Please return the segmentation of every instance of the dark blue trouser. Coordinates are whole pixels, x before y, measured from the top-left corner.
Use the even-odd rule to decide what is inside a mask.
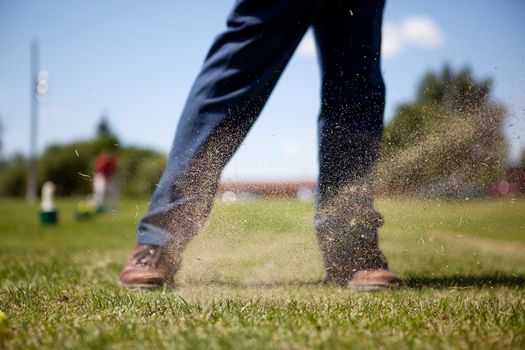
[[[339,227],[348,235],[357,234],[375,240],[381,216],[372,207],[372,173],[379,154],[383,123],[384,85],[380,69],[381,24],[384,0],[237,0],[234,8],[227,21],[227,30],[217,37],[191,90],[178,126],[165,171],[155,192],[147,214],[138,225],[137,243],[161,245],[172,244],[182,250],[203,225],[211,209],[221,172],[254,123],[291,56],[308,28],[312,26],[318,50],[322,75],[322,105],[319,117],[319,187],[315,223],[318,234]]]

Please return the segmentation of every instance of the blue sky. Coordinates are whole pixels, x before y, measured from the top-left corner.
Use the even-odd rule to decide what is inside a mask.
[[[4,126],[4,155],[19,152],[27,153],[29,146],[29,46],[32,38],[39,38],[41,68],[50,73],[50,90],[40,109],[39,150],[49,144],[91,137],[102,112],[109,114],[111,125],[125,144],[136,144],[167,152],[186,96],[212,40],[225,26],[225,19],[233,4],[232,0],[157,1],[77,1],[73,0],[39,1],[0,0],[0,113]],[[392,0],[387,2],[384,21],[384,52],[382,66],[387,87],[387,104],[385,119],[390,120],[397,105],[412,100],[418,81],[425,72],[440,69],[446,61],[457,69],[468,64],[479,78],[492,77],[495,83],[494,97],[512,108],[505,129],[514,159],[525,144],[525,26],[523,22],[525,2],[521,0],[454,0],[430,1]],[[312,179],[317,175],[316,145],[316,119],[319,106],[319,72],[310,34],[307,34],[280,81],[258,121],[241,148],[224,171],[223,178],[230,180]]]

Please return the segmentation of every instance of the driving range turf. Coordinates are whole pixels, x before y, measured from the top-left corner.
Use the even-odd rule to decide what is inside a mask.
[[[29,207],[22,201],[0,201],[0,309],[8,318],[0,323],[0,348],[123,348],[245,348],[256,349],[279,348],[470,348],[474,349],[525,348],[525,199],[511,200],[430,201],[410,199],[383,199],[376,201],[387,222],[381,230],[381,246],[389,259],[391,268],[406,280],[406,286],[400,290],[365,293],[346,290],[322,283],[322,265],[311,225],[313,204],[291,200],[264,200],[231,204],[217,203],[207,227],[191,244],[184,257],[184,267],[177,276],[177,288],[144,293],[119,288],[117,281],[122,264],[133,246],[136,220],[145,210],[147,201],[123,200],[118,213],[109,213],[84,222],[73,221],[75,200],[59,200],[60,225],[42,228],[38,223],[38,206]]]

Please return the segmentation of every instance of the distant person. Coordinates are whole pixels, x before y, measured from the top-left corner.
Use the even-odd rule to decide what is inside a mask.
[[[179,122],[166,169],[154,194],[147,214],[140,220],[137,230],[137,244],[120,276],[121,285],[129,287],[153,288],[172,283],[174,275],[180,267],[181,254],[189,242],[201,229],[211,210],[221,172],[243,140],[261,111],[285,67],[308,28],[312,27],[318,49],[322,76],[321,107],[319,118],[319,181],[314,224],[325,265],[326,279],[345,287],[360,289],[373,289],[399,286],[400,281],[387,267],[387,262],[378,246],[377,232],[382,223],[381,215],[373,208],[373,174],[381,146],[385,90],[380,67],[381,29],[384,0],[238,0],[227,20],[227,29],[216,38],[194,83]]]
[[[102,212],[108,210],[108,208],[115,209],[118,195],[118,184],[116,179],[117,165],[117,160],[116,156],[108,152],[103,152],[95,159],[95,173],[93,183],[93,202],[98,212]]]

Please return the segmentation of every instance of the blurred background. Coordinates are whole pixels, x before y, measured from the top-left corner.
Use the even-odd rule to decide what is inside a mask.
[[[26,196],[30,159],[35,158],[36,188],[51,179],[59,195],[81,195],[91,192],[96,158],[103,150],[117,155],[120,190],[124,195],[149,196],[162,170],[186,96],[214,37],[225,28],[225,19],[233,4],[233,0],[161,1],[0,1],[0,197]],[[385,145],[378,175],[378,191],[387,194],[405,193],[436,197],[455,196],[515,195],[524,189],[525,149],[525,31],[522,17],[525,5],[521,0],[489,1],[425,1],[387,0],[383,29],[383,71],[387,88]],[[317,173],[316,119],[319,108],[319,72],[312,35],[307,33],[248,138],[224,171],[222,192],[237,193],[296,195],[308,198],[313,190]],[[266,185],[281,182],[279,189]]]

